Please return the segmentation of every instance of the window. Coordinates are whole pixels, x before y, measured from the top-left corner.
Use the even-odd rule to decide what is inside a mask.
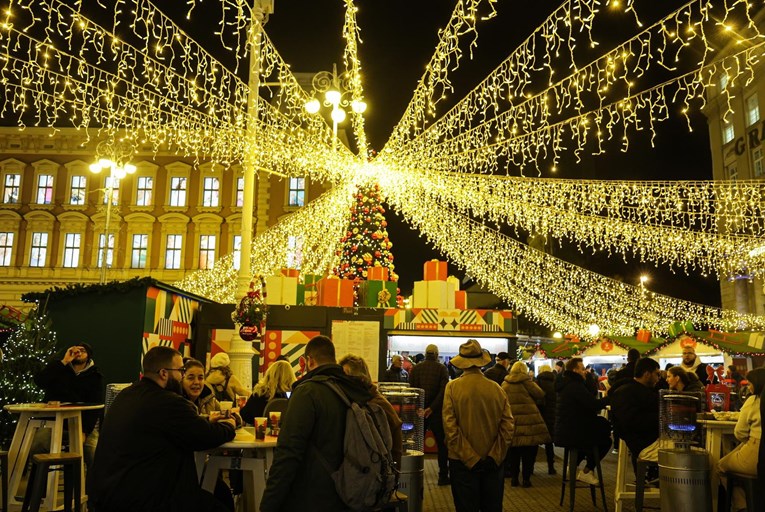
[[[152,206],[153,177],[149,176],[139,176],[137,180],[136,201],[136,205],[141,206]]]
[[[53,175],[41,174],[37,178],[37,183],[36,204],[51,204],[53,197]]]
[[[0,235],[0,266],[6,267],[11,265],[14,234],[13,232],[2,232]]]
[[[242,239],[241,235],[233,235],[233,266],[237,271],[240,268],[241,254]]]
[[[736,180],[738,176],[737,169],[737,164],[731,164],[726,167],[726,169],[727,179],[734,180]]]
[[[79,266],[80,253],[81,233],[66,233],[65,235],[63,261],[63,267],[68,268],[75,268]]]
[[[70,202],[71,205],[84,205],[86,197],[86,177],[81,175],[76,175],[71,177],[71,181]]]
[[[212,268],[215,260],[216,235],[200,235],[199,269],[208,269]]]
[[[46,263],[48,240],[48,232],[34,232],[32,235],[32,240],[29,267],[44,267]]]
[[[244,178],[242,177],[237,178],[236,198],[236,202],[235,206],[242,207],[244,203]]]
[[[117,177],[107,176],[105,178],[105,187],[104,198],[103,203],[106,204],[108,199],[107,198],[111,189],[112,205],[117,205],[119,202],[119,193],[120,181]]]
[[[289,183],[288,202],[288,206],[293,206],[300,207],[304,206],[305,192],[305,182],[304,178],[290,178]]]
[[[182,207],[186,205],[186,189],[187,179],[184,177],[171,177],[170,206]]]
[[[761,146],[752,150],[752,159],[753,163],[754,175],[756,177],[762,176],[764,174],[765,170],[763,167],[763,151]]]
[[[289,268],[301,268],[302,258],[303,254],[302,253],[303,237],[288,236],[288,245],[286,265]]]
[[[722,131],[723,135],[723,144],[726,144],[730,142],[734,139],[735,135],[733,124],[729,122],[724,122]]]
[[[218,178],[212,177],[205,177],[203,183],[203,195],[202,206],[207,207],[217,207],[219,204],[219,182]]]
[[[760,118],[758,96],[756,93],[746,99],[747,125],[748,126],[755,124]]]
[[[3,197],[3,203],[10,204],[15,203],[19,203],[20,199],[20,188],[21,174],[5,174]]]
[[[146,268],[146,264],[148,249],[148,234],[134,234],[132,241],[131,268],[139,268],[141,269]]]
[[[181,263],[182,241],[182,235],[167,235],[167,242],[165,264],[165,269],[181,269]]]
[[[100,269],[103,265],[104,253],[106,253],[106,264],[107,268],[111,268],[113,264],[114,238],[114,234],[110,233],[108,236],[108,245],[105,245],[106,238],[104,234],[99,235],[98,256],[97,265]]]

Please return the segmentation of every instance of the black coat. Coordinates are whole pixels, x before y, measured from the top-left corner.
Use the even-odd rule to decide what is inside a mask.
[[[659,431],[659,395],[657,389],[647,387],[634,380],[619,387],[615,392],[611,393],[611,405],[614,422],[614,428],[620,438],[624,439],[633,454],[637,455],[646,447],[658,439]]]
[[[258,395],[253,393],[248,399],[244,407],[240,411],[240,415],[243,420],[244,421],[249,424],[253,424],[256,417],[262,417],[266,406],[270,399],[266,396]],[[276,391],[273,398],[287,398],[286,393]]]
[[[120,392],[109,409],[101,429],[93,466],[88,472],[91,485],[91,497],[98,510],[113,512],[196,511],[218,511],[220,506],[211,495],[201,489],[194,464],[194,451],[211,449],[234,439],[234,429],[228,424],[210,422],[197,414],[196,407],[189,401],[176,393],[166,390],[150,379],[144,379]]]
[[[98,368],[93,364],[78,374],[74,370],[70,364],[65,365],[59,360],[53,360],[44,369],[34,376],[34,381],[45,393],[44,401],[55,401],[92,404],[103,404],[105,396],[105,386],[103,376]],[[101,410],[82,412],[82,429],[87,435],[93,430],[97,422],[102,416]]]
[[[317,512],[339,512],[347,509],[337,493],[329,472],[318,458],[319,452],[333,471],[339,467],[342,461],[347,407],[331,388],[319,381],[332,379],[344,390],[351,400],[364,404],[372,398],[371,390],[358,380],[347,376],[339,365],[329,364],[320,366],[307,374],[295,384],[283,418],[273,463],[269,471],[267,484],[260,506],[262,512],[292,511],[309,510]]]
[[[575,372],[565,371],[560,391],[557,396],[556,419],[554,431],[554,444],[563,447],[589,447],[597,444],[596,436],[598,431],[597,420],[599,413],[607,403],[607,399],[597,399],[586,387],[584,378]]]
[[[409,379],[409,374],[402,368],[397,368],[390,366],[384,373],[382,379],[381,377],[380,382],[391,382],[408,383]]]
[[[545,393],[544,405],[539,406],[549,432],[554,432],[555,424],[557,400],[557,394],[555,389],[556,379],[556,374],[551,371],[540,373],[537,377],[536,381],[539,386]]]
[[[504,380],[508,373],[507,368],[500,364],[496,364],[484,372],[484,376],[497,383],[501,386]]]

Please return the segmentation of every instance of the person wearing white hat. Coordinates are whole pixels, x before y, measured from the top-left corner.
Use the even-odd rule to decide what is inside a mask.
[[[451,359],[452,364],[463,371],[462,377],[449,382],[445,389],[443,407],[443,419],[449,458],[452,494],[456,512],[463,512],[477,510],[484,512],[501,512],[504,487],[504,475],[503,464],[514,429],[514,422],[507,395],[498,384],[482,375],[481,368],[490,362],[491,357],[488,351],[482,349],[477,340],[472,339],[460,345],[459,354]]]
[[[210,369],[206,377],[205,382],[214,390],[216,399],[220,401],[232,401],[236,402],[237,395],[249,396],[251,391],[245,388],[233,373],[230,367],[230,359],[227,353],[220,352],[211,358],[210,365]]]

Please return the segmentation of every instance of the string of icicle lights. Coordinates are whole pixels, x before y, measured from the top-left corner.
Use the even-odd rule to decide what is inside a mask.
[[[531,318],[554,329],[564,328],[580,335],[588,334],[590,325],[597,324],[603,334],[632,336],[635,328],[646,328],[656,333],[666,332],[669,323],[677,319],[693,321],[695,325],[727,330],[765,328],[765,317],[748,315],[672,298],[614,280],[568,263],[543,252],[536,250],[452,210],[446,205],[431,201],[429,209],[420,207],[426,194],[420,187],[405,188],[384,181],[382,189],[390,203],[453,263],[463,268],[481,284]],[[390,176],[384,173],[379,178]]]
[[[581,252],[601,250],[624,257],[628,255],[686,271],[692,270],[725,278],[741,273],[757,275],[765,271],[763,252],[765,248],[765,181],[623,181],[569,180],[418,172],[386,169],[388,187],[422,190],[421,194],[410,199],[406,205],[419,211],[431,209],[435,200],[464,215],[473,215],[497,225],[509,225],[527,232],[538,233],[557,239],[566,239],[578,244]]]
[[[361,72],[361,63],[358,56],[358,45],[361,41],[360,36],[360,30],[356,21],[357,8],[352,0],[345,0],[346,11],[344,24],[342,33],[346,43],[343,55],[343,62],[349,76],[351,102],[360,102],[364,100]],[[351,109],[351,120],[359,157],[367,158],[368,146],[365,130],[363,114]]]
[[[301,257],[301,272],[313,274],[324,274],[337,265],[339,259],[336,252],[340,246],[340,238],[345,232],[349,223],[355,188],[352,184],[334,188],[294,213],[284,218],[252,240],[251,275],[275,275],[287,264],[289,252],[299,252]],[[236,303],[239,299],[236,294],[238,272],[234,267],[233,255],[229,254],[216,261],[212,269],[195,271],[174,286],[221,303]]]
[[[484,172],[519,170],[532,166],[538,170],[545,161],[555,171],[563,151],[603,153],[605,140],[622,140],[622,151],[628,150],[630,133],[646,129],[655,138],[655,124],[668,118],[671,109],[686,117],[693,106],[703,107],[708,88],[718,86],[722,74],[729,74],[729,88],[721,92],[726,95],[730,112],[730,89],[737,82],[749,82],[752,78],[752,67],[760,61],[763,38],[752,21],[750,11],[761,7],[735,0],[708,2],[696,0],[687,3],[585,65],[578,67],[574,47],[592,50],[598,44],[591,38],[595,21],[606,23],[604,12],[593,8],[583,22],[582,35],[568,38],[561,35],[570,23],[572,5],[597,2],[565,2],[537,30],[460,102],[414,140],[385,155],[386,161],[410,168],[416,161],[420,168],[445,171]],[[715,37],[733,45],[733,54],[712,64],[711,59],[718,58]],[[657,85],[647,79],[646,73],[651,67],[663,69],[670,78]],[[568,70],[569,74],[557,80],[556,70]],[[733,19],[742,20],[736,30]],[[643,26],[635,16],[637,28]]]

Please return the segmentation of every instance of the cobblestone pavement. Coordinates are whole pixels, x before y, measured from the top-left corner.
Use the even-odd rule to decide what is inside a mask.
[[[568,511],[568,488],[563,507],[559,506],[561,482],[561,472],[563,449],[556,449],[556,465],[557,475],[547,475],[547,465],[544,456],[544,449],[540,447],[534,474],[531,479],[532,488],[517,488],[509,486],[509,479],[505,480],[503,512],[525,512]],[[425,460],[424,497],[423,512],[450,512],[454,510],[450,486],[437,486],[438,467],[435,455],[427,455]],[[614,496],[617,455],[609,454],[602,462],[608,511],[615,512]],[[576,501],[575,512],[603,511],[599,490],[597,494],[597,507],[592,504],[589,491],[584,487],[576,490]],[[634,512],[634,501],[628,500],[623,502],[622,512]],[[644,505],[658,508],[658,500],[647,500]],[[628,477],[630,482],[635,480],[630,468]]]

